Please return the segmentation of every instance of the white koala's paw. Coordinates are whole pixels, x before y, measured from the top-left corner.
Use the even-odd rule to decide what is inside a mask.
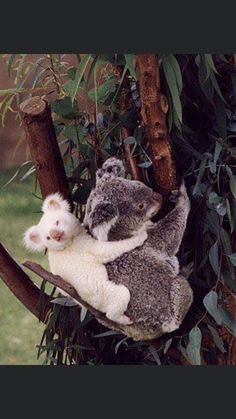
[[[129,325],[133,323],[133,322],[128,316],[124,315],[120,316],[117,320],[117,323],[125,325]]]

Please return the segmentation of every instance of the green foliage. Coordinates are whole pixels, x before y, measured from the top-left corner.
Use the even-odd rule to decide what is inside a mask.
[[[192,364],[200,365],[203,356],[214,357],[202,344],[202,337],[207,331],[210,335],[218,353],[227,351],[217,329],[223,324],[235,337],[236,323],[225,309],[223,285],[227,284],[231,293],[236,293],[235,271],[236,261],[235,248],[232,248],[232,237],[236,223],[236,76],[234,57],[229,55],[193,54],[163,54],[159,58],[162,93],[166,95],[169,103],[168,124],[179,176],[184,177],[191,198],[192,208],[184,242],[178,255],[183,266],[194,259],[194,272],[189,279],[196,298],[184,324],[173,336],[162,337],[159,350],[143,342],[135,343],[119,334],[106,331],[86,313],[82,313],[72,341],[65,342],[74,350],[75,336],[87,334],[90,347],[95,348],[93,353],[83,348],[78,348],[78,362],[90,364],[104,363],[179,364],[178,360],[170,355],[173,347]],[[131,54],[97,55],[78,55],[78,63],[70,67],[63,57],[55,55],[45,56],[31,65],[25,55],[8,57],[8,71],[15,74],[15,89],[0,92],[3,122],[7,111],[12,109],[13,98],[19,99],[23,93],[36,94],[38,87],[45,89],[45,94],[53,88],[57,93],[56,99],[51,101],[55,128],[58,138],[68,178],[77,208],[79,218],[83,219],[84,205],[95,182],[95,171],[108,156],[117,155],[124,159],[124,144],[131,145],[131,155],[136,156],[145,173],[147,185],[153,186],[152,163],[144,129],[140,126],[138,101],[133,99],[133,92],[138,99],[138,84],[135,55]],[[65,343],[60,342],[54,328],[57,318],[66,322],[75,308],[66,309],[56,303],[39,350],[47,354],[46,362],[54,364],[70,362],[64,349]],[[134,89],[128,94],[133,106],[125,110],[120,107],[120,95],[127,75]],[[132,133],[128,138],[123,139],[122,127],[130,129]],[[26,89],[25,80],[30,72],[32,78]],[[93,112],[88,112],[87,102],[93,106]],[[30,166],[28,176],[32,175],[34,169]],[[114,74],[114,68],[119,69],[119,76]],[[198,312],[196,322],[193,314]]]

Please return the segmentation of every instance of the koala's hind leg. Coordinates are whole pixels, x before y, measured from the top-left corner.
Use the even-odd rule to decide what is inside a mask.
[[[124,314],[127,309],[130,298],[130,293],[127,287],[123,285],[117,285],[111,284],[111,286],[106,297],[106,317],[111,320],[115,322],[120,324],[127,325],[131,324],[132,322],[129,317]]]
[[[172,283],[171,285],[170,294],[171,312],[172,314],[169,320],[162,324],[162,329],[164,333],[169,333],[179,328],[192,303],[193,299],[193,295],[192,290],[188,282],[183,275],[178,275]]]

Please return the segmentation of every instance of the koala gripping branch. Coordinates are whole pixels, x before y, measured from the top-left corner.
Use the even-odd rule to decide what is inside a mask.
[[[166,99],[160,92],[160,79],[158,62],[158,58],[153,54],[142,54],[137,56],[137,63],[139,74],[139,79],[141,103],[141,114],[142,124],[146,131],[147,140],[150,145],[155,181],[158,192],[162,193],[166,198],[169,195],[170,191],[178,188],[177,183],[175,164],[173,159],[166,119],[166,114],[168,110],[168,107]]]
[[[59,192],[69,201],[72,209],[73,205],[71,200],[71,196],[60,151],[57,140],[53,124],[49,105],[46,101],[37,96],[30,98],[21,103],[20,109],[25,129],[33,163],[35,164],[37,178],[39,182],[43,198],[52,193]]]

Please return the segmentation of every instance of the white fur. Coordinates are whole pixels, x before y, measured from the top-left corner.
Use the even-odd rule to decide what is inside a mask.
[[[69,212],[70,211],[70,207],[69,203],[65,200],[63,198],[60,193],[56,193],[48,196],[44,201],[42,206],[42,210],[44,213],[50,210],[54,210],[61,209],[61,210]]]
[[[24,236],[24,241],[27,248],[34,251],[40,251],[46,248],[48,249],[49,262],[52,273],[60,275],[66,281],[74,287],[82,299],[86,301],[95,308],[105,313],[108,318],[116,322],[124,324],[131,324],[130,319],[123,313],[126,311],[130,298],[129,290],[123,285],[118,285],[109,281],[106,269],[104,264],[114,260],[126,252],[130,251],[136,247],[141,246],[147,238],[147,234],[145,231],[134,237],[116,242],[111,242],[99,241],[92,238],[80,224],[74,215],[69,212],[69,208],[59,194],[48,196],[43,205],[43,209],[44,213],[38,225],[30,227],[26,232]],[[58,241],[53,239],[50,234],[56,230],[63,232],[62,238]],[[56,225],[56,221],[60,222]],[[50,240],[46,239],[50,236]]]
[[[102,223],[93,229],[93,235],[96,239],[106,241],[108,240],[108,234],[112,226],[115,225],[118,218],[118,216],[113,217],[110,221]]]

